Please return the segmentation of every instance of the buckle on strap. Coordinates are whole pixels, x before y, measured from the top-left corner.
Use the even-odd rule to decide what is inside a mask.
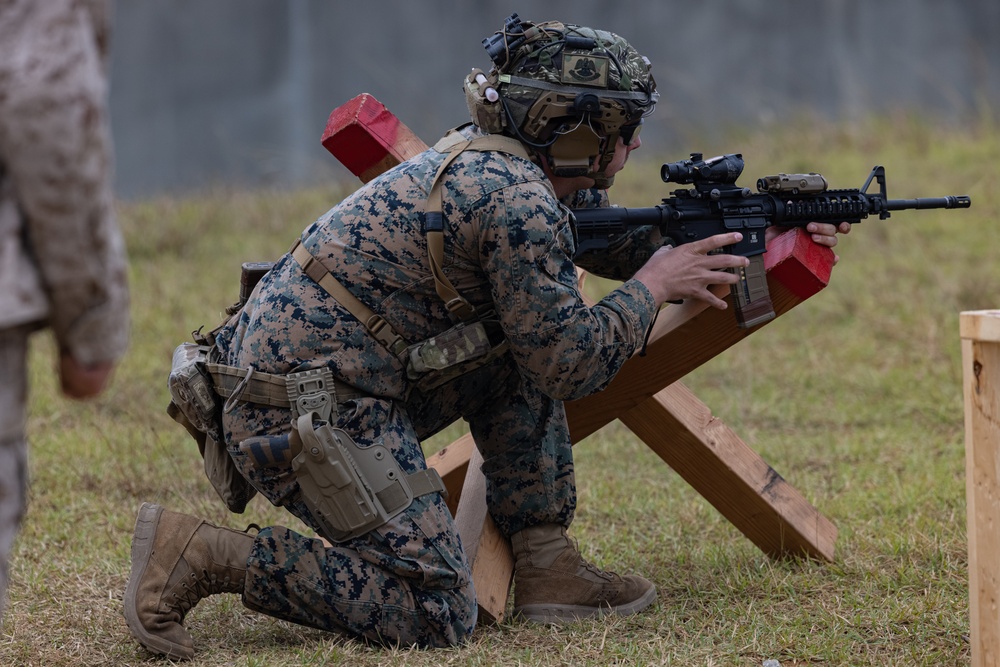
[[[459,295],[445,303],[446,309],[451,313],[459,317],[464,322],[468,322],[474,319],[477,313],[474,307],[464,298],[460,296]]]
[[[369,332],[389,350],[394,356],[398,357],[405,351],[408,346],[407,342],[400,336],[395,331],[382,317],[376,314],[371,317],[368,321],[364,323]]]
[[[319,283],[327,272],[325,268],[302,244],[300,240],[296,240],[291,249],[290,253],[295,260],[299,263],[301,270],[315,282]]]
[[[255,370],[253,367],[248,367],[246,373],[238,382],[227,399],[223,407],[223,412],[227,414],[232,411],[248,386]]]
[[[322,421],[331,421],[331,415],[335,415],[336,396],[332,371],[327,367],[316,369],[287,374],[285,378],[289,401],[294,418],[313,412],[317,413]]]

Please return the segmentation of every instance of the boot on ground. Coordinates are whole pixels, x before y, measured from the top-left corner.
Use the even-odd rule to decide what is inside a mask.
[[[641,577],[633,575],[623,576],[603,570],[585,561],[580,554],[574,542],[567,536],[565,527],[558,524],[544,524],[515,533],[511,538],[515,562],[514,587],[514,614],[530,621],[553,624],[563,624],[578,620],[611,614],[624,616],[637,613],[652,604],[656,597],[656,590],[652,583]]]
[[[190,659],[195,655],[192,638],[182,624],[188,611],[202,599],[215,593],[243,593],[247,564],[254,537],[246,533],[214,526],[197,518],[165,510],[159,505],[144,502],[138,513],[132,543],[130,576],[124,595],[125,618],[131,634],[149,651],[174,659]]]

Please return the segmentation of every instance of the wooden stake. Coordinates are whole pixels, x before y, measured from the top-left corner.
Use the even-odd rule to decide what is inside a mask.
[[[828,561],[833,561],[837,528],[728,427],[712,415],[711,410],[680,382],[669,386],[620,417],[621,421],[760,549],[770,557],[805,556]]]
[[[971,645],[973,667],[1000,667],[1000,310],[962,312],[960,318],[964,390],[967,503],[967,524]]]
[[[478,623],[493,624],[503,619],[513,576],[514,560],[510,543],[498,530],[488,512],[486,501],[486,481],[481,469],[484,460],[478,450],[473,446],[461,497],[455,517],[464,550],[471,566],[479,613]]]

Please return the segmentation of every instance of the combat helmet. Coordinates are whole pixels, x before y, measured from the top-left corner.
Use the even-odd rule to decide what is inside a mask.
[[[473,122],[484,131],[508,135],[521,141],[534,156],[545,156],[555,176],[588,176],[595,179],[598,187],[608,187],[613,179],[603,173],[613,157],[618,136],[628,144],[633,140],[645,116],[651,112],[658,98],[648,59],[640,55],[625,39],[611,32],[553,21],[534,24],[520,19],[516,13],[506,19],[502,30],[483,40],[483,44],[494,65],[488,73],[474,69],[465,79],[466,96]],[[597,171],[592,170],[595,158],[599,158]]]

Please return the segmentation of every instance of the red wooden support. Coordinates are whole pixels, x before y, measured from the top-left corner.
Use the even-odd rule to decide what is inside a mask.
[[[329,117],[322,139],[322,145],[363,182],[367,182],[383,172],[427,148],[425,144],[405,125],[383,105],[370,94],[364,93],[333,110]]]

